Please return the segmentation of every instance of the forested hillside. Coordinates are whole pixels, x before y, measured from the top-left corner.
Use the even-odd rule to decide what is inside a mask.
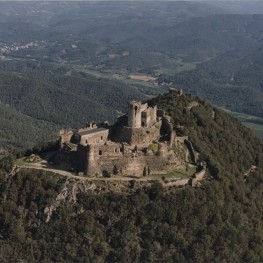
[[[0,134],[0,146],[6,149],[13,150],[29,148],[38,143],[46,141],[48,137],[51,140],[57,139],[58,134],[59,126],[53,123],[45,121],[38,120],[21,113],[16,110],[11,108],[3,103],[0,103],[0,121],[1,125]]]
[[[38,72],[21,74],[5,72],[0,72],[0,84],[1,102],[0,106],[1,116],[1,145],[9,149],[16,147],[23,148],[32,146],[38,142],[54,138],[55,133],[58,137],[59,127],[69,128],[67,127],[78,128],[84,126],[86,122],[94,120],[99,121],[107,120],[113,122],[121,112],[126,110],[127,101],[134,99],[141,99],[146,96],[134,88],[118,82],[95,79],[91,77],[56,75],[57,74]]]
[[[209,174],[200,188],[193,188],[189,186],[181,188],[163,188],[157,181],[150,187],[139,187],[137,180],[126,182],[91,182],[80,181],[31,170],[13,171],[13,176],[6,176],[12,169],[12,159],[3,159],[0,164],[0,185],[1,193],[0,226],[1,262],[14,262],[18,261],[37,262],[187,262],[261,262],[263,258],[262,204],[263,198],[263,145],[252,133],[231,116],[207,103],[189,95],[161,95],[149,102],[163,108],[171,115],[177,133],[188,135],[194,146],[201,154],[201,158],[207,162]],[[56,208],[48,219],[47,212],[52,203]],[[247,173],[251,166],[255,165],[257,170]],[[189,110],[189,104],[194,101],[196,106]]]
[[[209,100],[216,104],[237,112],[241,112],[262,117],[263,101],[261,77],[262,70],[262,33],[263,19],[261,5],[256,9],[254,4],[244,3],[240,4],[185,2],[127,2],[0,2],[0,101],[5,108],[5,112],[10,108],[10,114],[20,114],[18,119],[33,120],[26,131],[16,124],[15,118],[3,119],[0,148],[28,147],[31,139],[32,145],[43,138],[47,140],[61,127],[80,127],[88,120],[105,120],[114,121],[117,115],[126,110],[126,102],[131,99],[143,99],[163,92],[170,87],[177,86]],[[250,10],[249,14],[244,14],[245,6]],[[39,128],[44,121],[46,129]],[[259,14],[254,14],[251,10],[257,10]],[[17,135],[25,133],[24,138]]]
[[[126,106],[128,100],[134,98],[140,99],[143,95],[134,88],[129,87],[119,83],[110,82],[103,80],[90,79],[71,76],[58,76],[50,74],[31,74],[27,76],[21,76],[14,74],[1,74],[0,90],[2,102],[28,115],[41,120],[48,120],[58,124],[67,124],[70,126],[80,124],[80,121],[84,122],[93,119],[102,120],[107,119],[114,120],[117,114],[116,110],[125,110]]]
[[[80,127],[90,120],[113,120],[126,109],[127,102],[132,99],[143,100],[148,98],[150,106],[156,104],[170,115],[177,134],[187,136],[207,166],[207,175],[200,187],[163,187],[158,181],[142,183],[133,179],[122,181],[106,179],[91,181],[61,176],[38,170],[17,168],[18,161],[12,155],[0,158],[0,262],[178,262],[182,263],[263,262],[263,144],[250,130],[228,114],[209,103],[191,95],[164,94],[152,99],[148,97],[172,86],[177,86],[232,110],[262,116],[263,110],[262,69],[262,38],[263,16],[255,13],[262,13],[262,4],[215,2],[205,3],[176,1],[170,2],[9,2],[0,2],[0,155],[4,149],[14,150],[29,147],[56,137],[60,127]],[[143,81],[132,79],[132,75],[149,80]]]
[[[173,82],[174,84],[184,88],[193,93],[208,99],[219,106],[223,106],[233,111],[241,112],[262,117],[263,117],[263,94],[261,73],[263,69],[262,59],[263,55],[262,48],[257,46],[246,49],[241,49],[238,51],[231,51],[212,60],[197,65],[195,70],[188,72],[184,72],[171,76],[159,76],[159,82]]]

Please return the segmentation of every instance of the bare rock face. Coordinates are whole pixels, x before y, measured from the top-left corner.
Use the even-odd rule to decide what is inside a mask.
[[[44,222],[49,222],[51,218],[53,212],[60,206],[66,203],[76,203],[77,201],[77,194],[81,192],[84,192],[89,190],[93,191],[97,188],[95,184],[93,183],[88,184],[80,181],[70,182],[67,180],[65,183],[64,187],[58,195],[53,203],[49,206],[44,209],[44,213],[46,218]]]

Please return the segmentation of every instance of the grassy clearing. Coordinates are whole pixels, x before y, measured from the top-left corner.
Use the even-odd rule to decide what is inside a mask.
[[[179,73],[186,71],[188,71],[195,70],[198,63],[195,62],[191,63],[187,63],[181,62],[181,63],[176,66],[177,67],[164,69],[162,71],[165,75],[169,75],[172,76]]]
[[[139,81],[141,80],[128,79],[122,80],[125,81],[123,82],[129,85],[133,85],[136,86],[138,85],[150,88],[154,88],[155,87],[154,85],[149,83],[150,82]]]
[[[15,165],[22,166],[24,165],[29,166],[36,166],[34,165],[39,164],[44,160],[29,161],[24,157],[16,160],[15,161]]]
[[[155,154],[158,150],[158,144],[156,143],[152,143],[149,147],[150,150]]]
[[[142,75],[130,74],[128,77],[135,80],[143,81],[147,82],[151,81],[155,81],[156,79],[157,78],[147,75]]]
[[[165,177],[166,179],[171,178],[179,178],[183,179],[184,178],[188,178],[192,176],[196,171],[196,166],[191,165],[190,164],[186,170],[179,170],[168,174],[164,174],[152,175],[146,176],[147,179],[162,179],[162,177]]]
[[[72,70],[85,73],[88,74],[93,77],[100,79],[106,79],[118,81],[122,82],[126,85],[134,87],[140,92],[145,95],[150,97],[166,92],[166,89],[158,85],[155,85],[147,81],[149,77],[148,75],[146,80],[145,78],[146,74],[141,80],[137,79],[133,79],[129,77],[129,72],[125,71],[126,70],[120,71],[106,70],[102,72],[98,70],[94,70],[86,68],[82,65],[76,64],[68,64],[67,67],[69,71]]]
[[[243,124],[247,126],[249,128],[257,135],[261,138],[263,139],[263,126],[262,124],[258,124],[245,122]]]
[[[160,86],[156,85],[156,86],[152,84],[142,81],[134,80],[130,79],[126,79],[122,81],[127,85],[132,86],[136,88],[142,93],[146,95],[153,96],[158,94],[163,93],[167,91],[166,89]]]

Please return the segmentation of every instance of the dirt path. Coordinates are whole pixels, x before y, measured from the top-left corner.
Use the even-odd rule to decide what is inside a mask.
[[[82,181],[116,181],[114,182],[121,181],[132,181],[134,180],[143,182],[147,182],[159,180],[164,186],[171,186],[171,184],[177,185],[177,184],[181,185],[183,180],[183,185],[187,183],[185,178],[177,178],[175,177],[168,179],[169,183],[164,183],[162,179],[166,175],[160,175],[158,179],[156,175],[144,177],[126,177],[124,176],[120,177],[116,176],[107,178],[103,177],[88,177],[81,175],[77,175],[70,172],[66,171],[61,167],[55,166],[48,164],[48,162],[42,159],[42,161],[38,162],[26,162],[23,158],[19,160],[18,160],[15,166],[16,166],[16,170],[19,169],[32,169],[45,171],[64,176],[69,178],[73,178]],[[191,176],[189,176],[188,181],[190,177]]]
[[[134,180],[139,181],[149,181],[156,180],[156,178],[147,178],[123,177],[112,177],[108,178],[102,177],[90,177],[75,175],[72,173],[54,168],[47,167],[43,167],[43,162],[40,163],[28,164],[17,165],[17,168],[24,169],[31,169],[47,171],[56,174],[80,180],[95,181],[130,181]]]

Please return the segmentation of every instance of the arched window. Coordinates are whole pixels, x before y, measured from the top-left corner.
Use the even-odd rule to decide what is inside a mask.
[[[99,150],[99,155],[102,155],[102,150]]]

